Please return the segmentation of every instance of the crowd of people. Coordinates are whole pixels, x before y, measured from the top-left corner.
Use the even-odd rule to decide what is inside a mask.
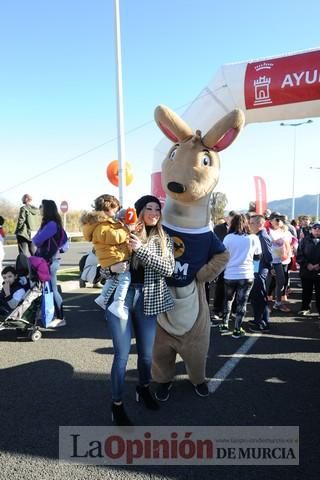
[[[114,351],[111,373],[111,413],[113,421],[118,425],[132,425],[131,421],[123,403],[126,369],[131,346],[132,331],[136,339],[138,376],[139,380],[136,390],[136,400],[143,403],[150,410],[159,410],[159,403],[168,400],[173,382],[158,383],[154,394],[149,386],[157,371],[155,352],[167,361],[167,369],[174,369],[175,355],[169,355],[174,344],[159,343],[159,337],[156,333],[160,316],[176,308],[176,301],[173,297],[169,279],[173,277],[175,269],[175,241],[161,221],[162,205],[157,197],[148,194],[135,201],[134,221],[121,207],[119,200],[112,195],[104,194],[95,199],[92,211],[82,214],[81,221],[84,238],[92,244],[105,281],[102,292],[95,300],[103,312],[112,337]],[[311,314],[311,303],[314,290],[316,309],[320,317],[320,222],[310,223],[310,217],[304,216],[297,222],[289,223],[287,218],[279,212],[266,211],[263,216],[253,210],[245,214],[232,211],[215,225],[211,234],[218,252],[227,252],[224,269],[211,284],[207,284],[207,299],[211,309],[207,320],[223,334],[230,333],[232,338],[237,339],[245,336],[244,321],[249,300],[252,310],[252,319],[246,324],[251,332],[265,333],[270,331],[270,318],[273,312],[290,313],[290,271],[300,267],[301,288],[301,307],[298,314],[304,316]],[[57,274],[60,264],[60,248],[64,240],[62,222],[54,200],[42,200],[39,210],[31,205],[32,199],[27,193],[22,199],[16,231],[19,252],[25,255],[33,255],[45,258],[49,266],[57,316],[48,326],[54,329],[66,325],[62,298],[57,285]],[[12,309],[20,299],[21,291],[14,268],[7,267],[1,270],[4,283],[0,295],[1,305],[9,305]],[[204,397],[209,394],[207,383],[202,380],[192,382],[197,395]],[[0,262],[3,257],[4,219],[0,216]],[[32,238],[33,220],[38,211],[41,216],[41,224],[36,234]],[[184,358],[187,368],[193,365],[189,358],[191,350]],[[173,342],[179,340],[179,331],[171,337]]]
[[[214,231],[223,241],[230,253],[230,259],[224,272],[214,282],[213,306],[211,318],[214,326],[219,326],[221,331],[225,332],[229,330],[229,320],[233,308],[236,329],[240,326],[246,311],[246,304],[249,298],[252,309],[253,320],[248,322],[250,330],[254,332],[266,332],[270,330],[270,312],[291,313],[290,303],[288,297],[290,290],[290,280],[289,271],[295,271],[299,268],[302,289],[301,307],[297,315],[306,316],[311,314],[311,303],[314,290],[317,313],[320,314],[320,222],[314,222],[311,226],[311,218],[303,215],[298,222],[289,223],[287,217],[278,212],[271,212],[267,210],[262,216],[253,211],[249,212],[245,215],[232,211],[214,227]],[[258,237],[260,246],[253,252],[253,244],[249,242],[252,236]],[[246,333],[240,328],[240,336]],[[239,333],[231,335],[237,338]]]
[[[57,282],[57,272],[60,266],[60,256],[61,250],[67,241],[67,237],[62,225],[62,220],[56,204],[53,200],[43,199],[38,209],[31,204],[33,198],[28,193],[22,196],[22,205],[19,211],[15,233],[17,241],[18,251],[18,257],[22,255],[28,257],[36,256],[44,259],[48,265],[48,269],[50,273],[50,281],[54,299],[55,317],[47,326],[47,328],[58,328],[66,325],[63,309],[63,299],[60,293]],[[2,288],[0,292],[0,307],[4,313],[9,314],[23,298],[26,292],[26,287],[19,281],[18,274],[19,273],[14,265],[3,268],[1,263]],[[0,260],[2,263],[3,255],[3,241],[5,237],[5,232],[3,228],[4,218],[0,216]],[[40,217],[40,226],[35,233],[38,217]]]

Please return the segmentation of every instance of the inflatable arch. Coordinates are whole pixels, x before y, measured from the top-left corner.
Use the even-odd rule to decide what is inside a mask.
[[[248,62],[223,65],[209,84],[199,94],[182,116],[193,130],[198,129],[205,133],[213,123],[235,108],[240,108],[245,112],[246,124],[251,123],[295,119],[320,116],[320,48],[275,57],[260,59]],[[171,145],[170,141],[164,137],[155,148],[151,188],[153,194],[164,200],[165,196],[161,184],[161,165]]]

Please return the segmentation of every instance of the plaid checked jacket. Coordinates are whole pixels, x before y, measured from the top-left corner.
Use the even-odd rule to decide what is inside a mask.
[[[165,277],[170,277],[174,271],[175,261],[174,256],[173,243],[170,237],[166,234],[167,240],[167,256],[163,256],[161,249],[159,237],[155,236],[150,237],[148,243],[141,246],[135,253],[138,258],[144,267],[144,311],[145,315],[156,315],[173,309],[174,305],[169,288],[166,283]],[[114,281],[106,293],[106,301],[107,303],[116,288],[118,281],[116,276],[114,276]]]

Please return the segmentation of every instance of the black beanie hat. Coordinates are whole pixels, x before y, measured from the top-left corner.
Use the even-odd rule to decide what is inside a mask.
[[[136,210],[137,216],[139,216],[141,212],[146,205],[148,203],[153,202],[158,204],[160,208],[160,212],[161,210],[161,204],[158,198],[154,196],[150,195],[145,195],[136,201],[134,205]]]

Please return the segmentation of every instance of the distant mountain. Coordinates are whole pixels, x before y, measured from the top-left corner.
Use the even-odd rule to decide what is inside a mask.
[[[309,215],[314,217],[316,216],[318,195],[303,195],[305,196],[295,198],[295,215],[296,219],[299,215]],[[292,198],[287,198],[289,199],[275,200],[268,203],[268,208],[272,211],[276,211],[286,215],[291,219],[292,202]]]

